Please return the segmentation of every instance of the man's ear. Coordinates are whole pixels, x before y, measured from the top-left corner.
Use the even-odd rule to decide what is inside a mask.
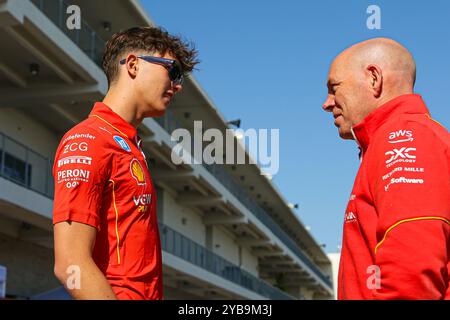
[[[126,59],[126,61],[125,63],[127,71],[130,76],[130,77],[134,79],[137,75],[138,69],[139,69],[138,60],[137,56],[133,54],[129,54]]]
[[[369,86],[373,92],[374,96],[377,98],[381,96],[383,84],[383,77],[381,68],[378,65],[372,64],[368,66],[367,66],[366,70],[368,78],[369,84]]]

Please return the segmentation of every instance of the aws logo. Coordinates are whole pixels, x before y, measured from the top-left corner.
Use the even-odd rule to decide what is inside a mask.
[[[145,173],[142,167],[137,159],[133,159],[130,163],[130,171],[133,178],[134,178],[138,185],[144,185],[146,184],[145,177]]]
[[[412,141],[414,140],[412,131],[402,130],[397,130],[399,131],[390,132],[389,136],[389,140],[388,142],[392,144],[397,143]]]

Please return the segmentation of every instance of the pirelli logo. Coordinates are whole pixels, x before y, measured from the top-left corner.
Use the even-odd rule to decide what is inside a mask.
[[[58,160],[58,167],[61,167],[68,164],[80,164],[91,165],[92,161],[92,159],[91,157],[81,156],[70,156],[62,159]]]

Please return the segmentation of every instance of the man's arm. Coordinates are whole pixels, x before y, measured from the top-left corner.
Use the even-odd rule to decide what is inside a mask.
[[[450,189],[448,171],[449,160],[446,144],[430,128],[416,122],[398,123],[394,131],[408,130],[411,134],[411,141],[392,143],[388,132],[373,146],[378,157],[373,164],[371,175],[375,205],[378,213],[377,236],[377,244],[374,249],[375,263],[379,270],[380,281],[378,288],[372,291],[374,299],[441,299],[445,297],[449,279],[447,271],[450,235]]]
[[[116,300],[117,298],[106,278],[95,263],[92,257],[92,253],[95,242],[97,231],[94,227],[84,224],[76,222],[69,222],[65,221],[54,225],[54,242],[55,260],[54,273],[74,299],[81,300]],[[80,270],[79,287],[73,288],[77,281],[72,281]]]
[[[444,299],[448,284],[447,268],[448,258],[448,251],[447,244],[450,239],[450,221],[430,217],[416,220],[406,220],[396,225],[386,233],[384,241],[379,243],[376,253],[376,265],[380,268],[381,286],[378,290],[373,290],[373,298],[378,300],[397,299],[410,299],[431,300]]]

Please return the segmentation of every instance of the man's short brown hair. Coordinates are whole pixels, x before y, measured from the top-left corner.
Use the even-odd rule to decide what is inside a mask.
[[[109,86],[115,81],[118,74],[119,60],[129,53],[136,51],[145,51],[151,53],[158,53],[162,55],[169,53],[173,55],[180,63],[185,75],[192,71],[198,62],[197,57],[197,53],[193,43],[186,43],[181,37],[171,35],[164,29],[157,27],[134,27],[114,34],[110,40],[106,44],[105,51],[103,55],[102,64],[103,69],[107,77]]]

